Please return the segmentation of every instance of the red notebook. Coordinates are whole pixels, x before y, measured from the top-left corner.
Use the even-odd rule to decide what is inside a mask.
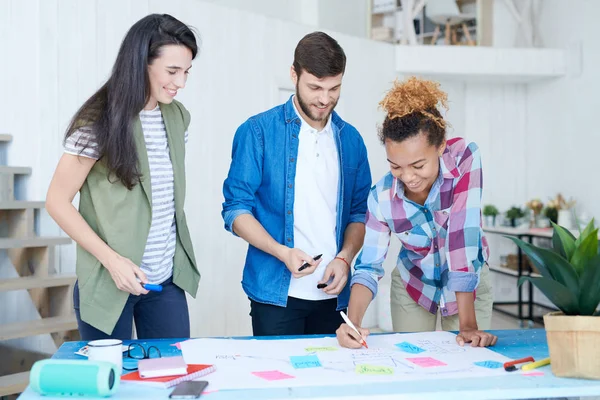
[[[215,365],[193,364],[189,364],[187,367],[187,375],[167,376],[152,378],[141,378],[138,371],[132,372],[121,376],[121,381],[136,383],[162,388],[169,388],[181,382],[194,380],[215,371]]]

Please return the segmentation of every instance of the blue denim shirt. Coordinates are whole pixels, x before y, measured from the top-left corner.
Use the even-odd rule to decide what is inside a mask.
[[[250,118],[239,127],[234,137],[230,170],[223,187],[224,200],[222,214],[226,229],[231,232],[234,220],[241,214],[252,214],[276,241],[289,247],[294,248],[294,186],[301,121],[294,109],[292,97],[285,103]],[[332,112],[332,126],[338,152],[340,176],[338,196],[336,238],[338,253],[343,245],[344,233],[348,224],[354,222],[364,223],[367,206],[367,200],[372,181],[365,144],[357,130]],[[243,273],[242,286],[249,298],[258,302],[286,307],[291,274],[284,263],[269,254],[249,245]],[[347,308],[350,289],[348,283],[338,297],[338,309]]]

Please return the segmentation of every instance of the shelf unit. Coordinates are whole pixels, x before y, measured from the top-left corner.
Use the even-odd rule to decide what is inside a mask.
[[[528,298],[526,303],[523,299],[523,286],[517,286],[517,301],[512,301],[494,302],[493,309],[498,312],[518,319],[521,327],[526,323],[531,328],[535,322],[543,324],[543,316],[534,315],[534,306],[549,311],[555,311],[557,309],[535,302],[533,286],[532,282],[526,282]],[[552,229],[525,229],[505,227],[483,227],[484,232],[488,234],[498,234],[515,237],[533,243],[533,238],[543,238],[547,239],[552,238]],[[490,265],[490,270],[503,275],[513,277],[518,280],[521,276],[541,276],[532,271],[529,265],[525,269],[524,256],[520,248],[518,246],[517,251],[518,262],[516,271],[505,267]],[[507,306],[517,306],[517,312],[515,313],[506,309]],[[526,312],[522,309],[526,305]]]

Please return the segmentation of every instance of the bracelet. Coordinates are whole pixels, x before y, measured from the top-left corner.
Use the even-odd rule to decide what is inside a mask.
[[[337,259],[341,260],[347,265],[349,269],[351,268],[350,265],[346,259],[342,257],[337,257],[336,255],[335,259]]]

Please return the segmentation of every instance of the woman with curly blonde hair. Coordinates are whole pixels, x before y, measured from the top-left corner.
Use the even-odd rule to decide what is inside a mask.
[[[492,296],[488,264],[489,250],[481,225],[482,168],[479,149],[475,143],[468,143],[462,138],[446,139],[447,123],[438,109],[438,104],[447,109],[447,96],[437,83],[412,77],[404,82],[396,82],[379,105],[388,113],[379,134],[385,148],[390,170],[371,190],[369,195],[364,245],[355,265],[349,307],[349,318],[364,338],[370,333],[360,326],[368,305],[377,293],[378,282],[384,275],[383,265],[392,233],[396,235],[402,243],[395,270],[392,274],[391,304],[394,332],[432,331],[436,329],[437,315],[441,314],[442,329],[459,331],[457,343],[483,347],[496,344],[497,337],[480,329],[490,329]],[[361,346],[359,334],[343,323],[336,332],[339,343],[344,347],[357,348]]]

